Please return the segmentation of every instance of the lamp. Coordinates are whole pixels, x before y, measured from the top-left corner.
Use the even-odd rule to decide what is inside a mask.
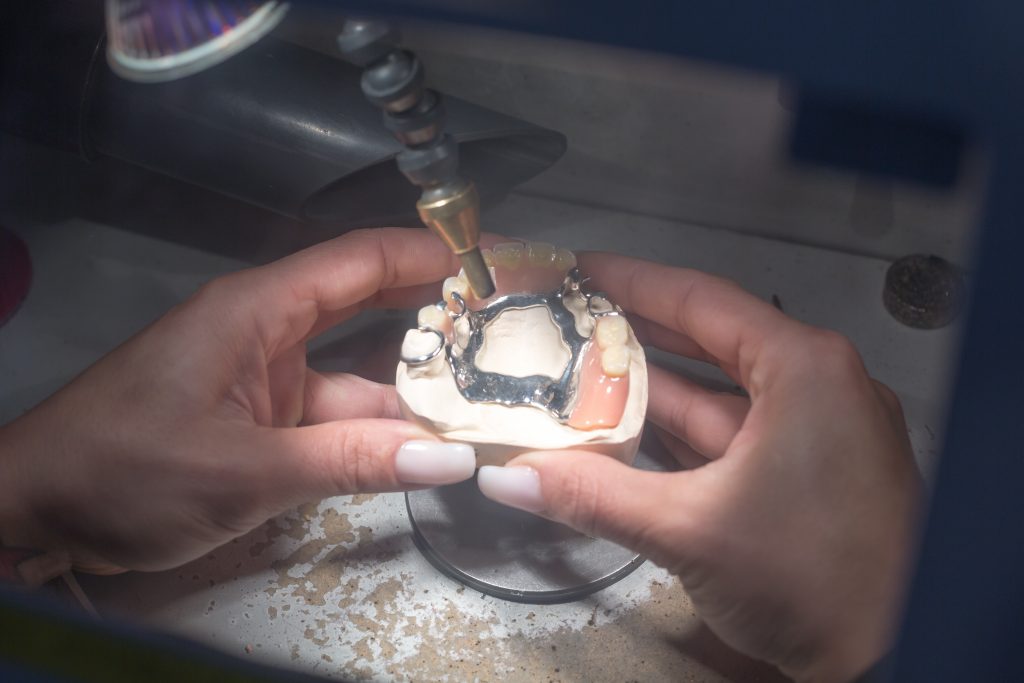
[[[271,0],[106,0],[106,18],[108,38],[107,57],[111,68],[119,75],[130,80],[142,82],[158,82],[172,80],[195,73],[221,62],[257,41],[278,25],[288,10],[288,3]]]

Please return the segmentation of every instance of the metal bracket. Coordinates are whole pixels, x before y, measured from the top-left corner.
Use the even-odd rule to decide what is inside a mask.
[[[555,419],[563,423],[567,422],[577,400],[583,351],[590,340],[577,332],[575,315],[565,306],[565,296],[579,294],[587,301],[587,312],[597,318],[590,305],[592,295],[582,291],[580,286],[586,282],[575,267],[567,275],[561,287],[549,293],[523,293],[507,295],[496,300],[479,311],[472,311],[465,307],[455,316],[457,320],[465,315],[469,323],[470,333],[466,346],[458,356],[453,351],[453,344],[446,345],[446,355],[460,393],[470,402],[492,403],[510,406],[532,406],[546,411]],[[486,326],[507,310],[524,310],[536,307],[545,307],[570,352],[570,358],[559,378],[537,375],[518,377],[480,370],[476,363],[476,358],[483,345]]]

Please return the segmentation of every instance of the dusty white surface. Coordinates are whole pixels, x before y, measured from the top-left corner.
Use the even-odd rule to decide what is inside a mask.
[[[329,676],[381,680],[665,680],[736,681],[771,680],[771,673],[723,649],[700,625],[681,589],[664,571],[647,564],[620,583],[580,603],[548,607],[518,605],[483,597],[440,576],[413,547],[401,495],[329,499],[297,510],[176,571],[102,578],[85,576],[82,583],[104,614],[123,614],[183,634],[235,654]],[[856,343],[873,375],[893,387],[903,401],[918,461],[929,470],[940,443],[955,330],[921,331],[904,328],[889,317],[880,303],[885,261],[661,220],[515,196],[485,218],[489,229],[578,248],[608,249],[729,275],[766,300],[776,294],[787,312],[808,322],[840,330]],[[236,261],[80,220],[29,223],[0,217],[27,238],[37,268],[33,289],[23,309],[0,333],[0,422],[12,419],[211,277],[242,265]],[[379,347],[379,336],[359,347],[359,332],[387,322],[401,330],[411,326],[414,312],[361,319],[311,346],[314,366],[347,370]],[[718,382],[725,380],[695,363],[677,363],[686,372]]]

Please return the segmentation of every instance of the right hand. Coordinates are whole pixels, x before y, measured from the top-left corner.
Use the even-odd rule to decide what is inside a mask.
[[[21,418],[0,427],[0,544],[40,552],[17,566],[26,583],[40,583],[70,568],[100,573],[164,570],[191,561],[300,503],[343,494],[409,490],[471,478],[476,462],[471,446],[443,442],[418,425],[402,420],[395,389],[342,373],[320,373],[307,366],[306,343],[321,332],[371,307],[407,306],[437,293],[439,282],[456,268],[456,256],[425,230],[382,229],[353,232],[271,263],[218,278],[92,366],[68,385]]]
[[[623,544],[677,574],[706,624],[724,641],[745,654],[770,662],[799,681],[851,681],[890,648],[916,538],[916,522],[922,487],[897,397],[887,387],[869,377],[855,348],[841,335],[802,324],[724,279],[605,253],[585,255],[580,269],[593,276],[593,286],[624,307],[637,332],[656,347],[714,363],[748,392],[750,398],[713,392],[651,365],[649,418],[674,453],[690,452],[683,442],[707,459],[699,468],[670,473],[642,472],[600,455],[569,451],[528,453],[501,468],[483,468],[480,487],[498,500]]]

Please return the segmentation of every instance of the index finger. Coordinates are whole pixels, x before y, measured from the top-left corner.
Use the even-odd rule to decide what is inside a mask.
[[[587,253],[580,256],[581,270],[592,278],[593,288],[608,293],[611,299],[625,309],[689,337],[720,362],[737,368],[743,385],[749,387],[751,369],[755,367],[757,358],[767,341],[787,338],[801,328],[800,324],[728,280],[690,269],[672,267],[643,260],[607,253]]]
[[[270,356],[303,340],[313,331],[319,317],[351,309],[358,310],[357,305],[384,290],[401,289],[440,281],[458,271],[458,260],[440,240],[425,229],[388,228],[355,231],[296,253],[270,264],[240,272],[222,279],[231,299],[230,314],[242,322],[251,321]]]

